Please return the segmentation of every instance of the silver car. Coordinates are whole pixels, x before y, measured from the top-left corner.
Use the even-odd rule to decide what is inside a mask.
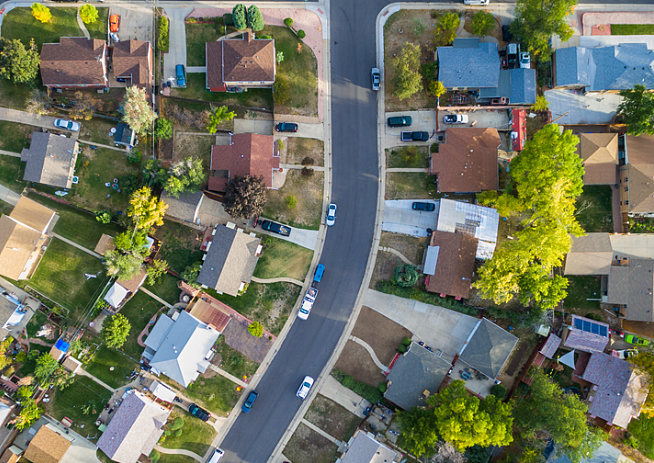
[[[67,130],[76,132],[80,130],[80,126],[79,123],[73,121],[69,121],[64,119],[57,119],[53,122],[55,127]]]
[[[335,223],[337,205],[333,203],[331,203],[328,208],[327,214],[326,221],[327,226],[333,226]]]
[[[377,68],[372,68],[371,74],[372,86],[372,90],[377,91],[380,89],[380,70]]]

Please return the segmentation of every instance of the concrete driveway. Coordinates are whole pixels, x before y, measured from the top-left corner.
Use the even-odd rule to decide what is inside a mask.
[[[259,226],[252,230],[259,234],[267,235],[294,243],[311,250],[315,250],[318,236],[318,230],[310,230],[295,228],[289,226],[292,230],[289,237],[284,236],[264,230]],[[260,217],[259,224],[264,220],[271,220]]]
[[[436,110],[432,111],[416,111],[394,112],[387,112],[385,115],[385,121],[390,117],[401,116],[411,116],[412,120],[412,125],[408,127],[394,128],[388,127],[387,122],[385,125],[385,147],[388,148],[396,146],[411,145],[429,145],[435,141],[436,121]],[[402,142],[400,136],[402,131],[425,131],[429,133],[431,138],[428,142]]]
[[[234,134],[250,133],[254,133],[264,135],[273,135],[274,129],[274,123],[272,120],[250,119],[234,119]]]
[[[545,97],[549,103],[549,107],[552,113],[552,119],[560,118],[557,123],[563,125],[588,124],[594,125],[611,123],[616,114],[617,108],[622,100],[622,96],[612,94],[596,95],[577,93],[571,90],[559,89],[545,91]]]
[[[321,123],[298,123],[298,131],[294,133],[288,132],[275,132],[275,139],[280,139],[294,137],[307,138],[311,138],[320,140],[324,140],[324,125]]]
[[[176,86],[175,71],[176,64],[182,64],[186,66],[186,50],[185,19],[187,15],[193,11],[193,8],[164,6],[164,10],[169,20],[169,52],[164,54],[164,68],[162,80],[169,80]]]
[[[477,323],[478,319],[449,309],[391,295],[368,289],[364,298],[363,305],[371,308],[413,332],[415,341],[422,341],[436,351],[436,349],[442,350],[442,358],[449,362],[453,360],[465,343]]]
[[[385,200],[384,217],[382,225],[382,230],[391,232],[404,234],[417,237],[427,237],[427,228],[435,229],[438,215],[439,201],[435,200],[426,200],[420,199],[419,202],[435,203],[435,210],[431,212],[417,211],[412,210],[412,205],[415,200]]]
[[[128,8],[116,6],[111,6],[110,14],[118,14],[120,18],[118,37],[122,41],[131,40],[150,41],[152,44],[154,39],[153,32],[153,14],[152,7],[144,5],[135,5]]]
[[[439,110],[438,125],[440,132],[450,127],[457,128],[467,127],[488,128],[494,128],[500,130],[506,130],[510,129],[510,123],[509,110],[503,109],[464,111],[459,110],[455,111],[448,110],[446,107]],[[443,116],[451,114],[463,114],[468,115],[468,124],[443,124]]]

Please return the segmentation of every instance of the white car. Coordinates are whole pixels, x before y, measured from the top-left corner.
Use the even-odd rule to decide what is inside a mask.
[[[623,360],[634,356],[638,354],[640,352],[636,349],[627,349],[625,350],[615,350],[612,352],[614,357],[615,356]]]
[[[214,452],[211,457],[208,461],[207,463],[219,463],[223,456],[224,456],[224,452],[221,448],[217,448]]]
[[[337,205],[333,203],[331,203],[328,207],[326,222],[327,226],[333,226],[335,223],[336,213],[337,209]]]
[[[303,300],[300,308],[298,312],[298,318],[303,320],[307,320],[319,290],[311,286],[307,291]]]
[[[529,52],[521,52],[520,55],[520,61],[519,59],[520,64],[520,68],[530,69],[530,56]]]
[[[55,127],[67,130],[76,132],[80,130],[80,126],[79,123],[73,121],[69,121],[64,119],[57,119],[53,122]]]
[[[313,378],[309,376],[306,376],[302,382],[296,394],[297,397],[304,400],[307,397],[310,390],[314,382]]]

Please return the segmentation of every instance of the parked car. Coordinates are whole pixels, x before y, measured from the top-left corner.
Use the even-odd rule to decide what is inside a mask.
[[[489,0],[464,0],[464,4],[467,5],[484,6],[489,4]]]
[[[380,70],[377,68],[372,68],[371,75],[372,86],[372,90],[378,91],[380,88]]]
[[[302,304],[298,312],[298,318],[303,320],[307,320],[309,316],[314,303],[318,293],[318,289],[314,287],[309,287],[302,302]]]
[[[243,404],[242,407],[242,411],[245,413],[249,413],[251,410],[253,405],[259,394],[259,393],[255,391],[251,391],[247,398]]]
[[[626,335],[625,337],[625,341],[630,344],[644,346],[648,346],[650,343],[650,341],[645,339],[640,338],[634,335]]]
[[[503,25],[502,28],[502,40],[505,42],[511,42],[513,38],[513,34],[510,30],[510,26],[508,25]]]
[[[313,281],[313,283],[320,283],[321,280],[324,273],[325,267],[326,266],[322,264],[318,264],[315,271]]]
[[[110,17],[110,32],[119,32],[120,16],[117,14],[112,14]]]
[[[509,43],[507,46],[508,68],[513,69],[517,67],[520,50],[519,44],[513,43]]]
[[[424,141],[428,141],[430,137],[428,132],[424,131],[415,131],[411,132],[401,132],[401,141],[407,142]]]
[[[625,335],[624,332],[618,330],[612,329],[614,328],[609,328],[609,335],[612,336],[618,336],[624,338]]]
[[[189,405],[189,412],[194,416],[195,416],[205,422],[209,420],[210,414],[209,412],[204,409],[193,403]]]
[[[180,64],[176,65],[176,78],[177,86],[181,87],[185,87],[186,85],[185,69],[184,65]]]
[[[413,210],[420,211],[424,211],[431,212],[435,210],[435,204],[431,203],[423,202],[413,202],[412,207]]]
[[[454,114],[450,115],[445,115],[444,118],[444,123],[447,124],[461,124],[468,123],[469,119],[468,120],[468,115]]]
[[[296,394],[297,397],[304,400],[307,397],[314,382],[313,378],[310,376],[305,376]]]
[[[613,351],[613,353],[617,355],[620,359],[627,359],[634,356],[638,354],[640,352],[636,349],[624,349],[626,350],[621,350]]]
[[[520,55],[520,68],[523,68],[528,69],[531,67],[530,64],[530,56],[529,52],[521,52]]]
[[[57,119],[53,122],[55,127],[67,130],[76,132],[80,130],[80,125],[76,122],[63,119]]]
[[[406,127],[411,126],[412,122],[412,118],[409,116],[398,116],[396,117],[389,117],[387,120],[388,126],[393,128],[400,127]]]
[[[294,133],[298,131],[298,127],[299,127],[297,123],[278,123],[276,126],[276,131],[279,132],[290,132]]]
[[[329,204],[326,218],[326,222],[327,226],[333,226],[335,223],[336,213],[337,209],[337,205],[333,203],[332,203],[330,204]]]
[[[291,228],[268,220],[264,220],[261,224],[262,229],[285,236],[290,236]]]
[[[219,463],[223,456],[224,456],[224,452],[221,448],[217,448],[211,456],[207,463]]]

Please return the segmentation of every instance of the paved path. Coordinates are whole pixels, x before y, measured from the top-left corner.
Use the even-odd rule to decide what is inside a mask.
[[[257,233],[270,236],[297,244],[308,249],[315,250],[318,239],[319,230],[310,230],[291,227],[292,229],[290,236],[284,236],[264,230],[258,226],[257,228],[251,230]],[[263,216],[259,222],[266,219]]]
[[[294,169],[301,170],[305,168],[305,167],[315,171],[321,172],[325,172],[325,167],[321,166],[309,166],[290,164],[280,164],[281,169]]]
[[[321,435],[335,444],[340,447],[343,446],[344,443],[335,438],[323,430],[312,423],[303,418],[302,418],[301,422],[308,427],[314,431]]]
[[[361,418],[365,417],[364,413],[367,407],[371,407],[371,403],[351,390],[345,387],[341,384],[333,377],[328,374],[319,391],[320,394],[332,400]]]
[[[103,259],[101,255],[82,246],[68,239],[61,236],[56,233],[52,233],[53,236],[63,241],[68,244],[77,248],[88,254],[93,256],[99,259]]]
[[[187,456],[199,462],[203,462],[203,457],[196,454],[187,450],[181,449],[170,449],[159,446],[160,445],[155,445],[154,449],[155,448],[158,452],[166,454],[179,455]]]
[[[81,18],[79,9],[77,9],[77,15],[76,17],[78,25],[84,35],[87,39],[90,39],[90,35]]]
[[[169,308],[173,308],[173,306],[158,296],[147,289],[145,287],[141,286],[139,289],[167,307]]]
[[[391,253],[395,255],[401,259],[404,263],[412,265],[416,265],[398,251],[392,248],[386,247],[380,247],[379,250],[382,251]]]
[[[15,206],[20,198],[20,194],[17,193],[2,185],[0,185],[0,200],[4,201]]]
[[[206,66],[190,66],[186,67],[186,72],[189,73],[205,73],[208,71],[207,70]]]
[[[247,383],[225,371],[216,366],[210,363],[209,368],[217,373],[233,382],[234,382],[246,389],[247,389],[248,385]]]
[[[392,173],[396,172],[403,173],[424,173],[428,170],[424,168],[387,168],[386,171],[388,173]]]
[[[80,367],[77,372],[77,374],[88,377],[97,383],[114,393],[118,390],[114,388],[113,388],[105,383],[94,376],[85,371],[84,369]]]
[[[19,153],[17,153],[9,151],[4,150],[0,150],[0,155],[3,155],[16,157],[20,157],[22,155]]]
[[[55,117],[38,115],[31,114],[31,113],[8,108],[0,107],[0,120],[15,122],[29,125],[51,129],[55,129],[54,125]],[[79,132],[71,132],[71,138],[75,139],[79,136]],[[57,129],[63,131],[63,129]]]
[[[298,123],[298,131],[294,133],[285,132],[281,133],[275,132],[275,138],[277,139],[290,137],[297,138],[311,138],[320,140],[324,140],[324,125],[321,123],[308,123],[297,120],[298,116],[275,115],[275,123],[282,122],[294,122]]]
[[[280,282],[286,282],[294,284],[299,286],[303,286],[304,282],[296,279],[285,277],[280,277],[267,279],[259,278],[253,276],[252,281],[265,284]]]
[[[81,139],[77,141],[80,143],[96,146],[114,150],[128,153],[131,150],[116,147],[114,146],[103,144],[98,143],[90,141],[82,140]]]
[[[373,361],[380,369],[386,373],[387,373],[391,370],[386,366],[379,360],[371,346],[361,339],[355,336],[349,335],[349,340],[353,341],[361,346],[368,352],[371,357]]]

